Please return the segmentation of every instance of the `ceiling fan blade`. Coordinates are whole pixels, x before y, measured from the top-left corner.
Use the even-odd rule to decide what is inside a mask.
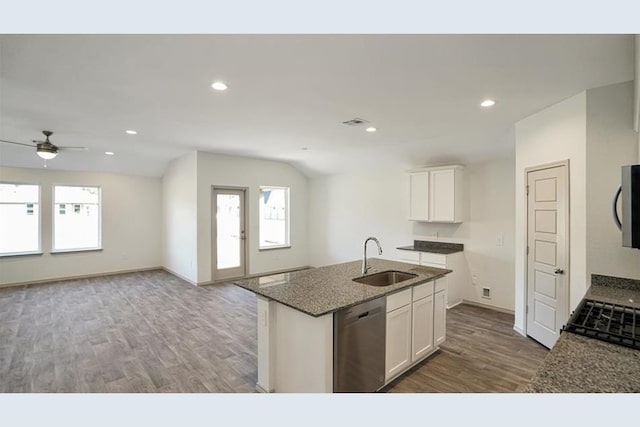
[[[0,140],[0,142],[10,143],[13,144],[25,146],[32,148],[34,148],[34,145],[30,144],[23,143],[11,141],[5,140]]]
[[[57,146],[58,150],[65,151],[88,151],[88,148],[86,147],[77,147],[61,146]]]

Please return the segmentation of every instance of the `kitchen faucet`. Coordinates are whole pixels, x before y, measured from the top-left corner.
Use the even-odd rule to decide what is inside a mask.
[[[367,262],[367,243],[371,240],[372,240],[377,244],[378,250],[379,255],[382,255],[382,249],[380,244],[377,238],[373,237],[370,237],[365,240],[364,245],[364,252],[362,268],[362,273],[363,275],[367,273],[370,267],[369,266]]]

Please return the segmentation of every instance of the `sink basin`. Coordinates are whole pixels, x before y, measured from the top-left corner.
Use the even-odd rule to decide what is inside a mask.
[[[353,279],[353,281],[364,284],[372,286],[388,286],[394,284],[417,277],[417,274],[408,273],[397,271],[384,271],[381,272]]]

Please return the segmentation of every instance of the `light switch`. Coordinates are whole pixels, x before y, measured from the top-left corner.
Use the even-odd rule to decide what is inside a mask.
[[[504,244],[504,237],[502,236],[498,236],[496,240],[496,245],[499,246],[503,246]]]

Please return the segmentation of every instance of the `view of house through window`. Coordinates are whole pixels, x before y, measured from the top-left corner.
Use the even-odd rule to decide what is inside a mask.
[[[40,248],[39,227],[39,185],[23,184],[0,183],[0,255],[34,252],[38,252]]]
[[[96,249],[101,247],[100,205],[100,188],[83,186],[54,186],[54,229],[53,250],[73,250]]]
[[[259,230],[260,242],[259,249],[265,249],[289,246],[289,188],[279,187],[260,187],[260,214]]]

